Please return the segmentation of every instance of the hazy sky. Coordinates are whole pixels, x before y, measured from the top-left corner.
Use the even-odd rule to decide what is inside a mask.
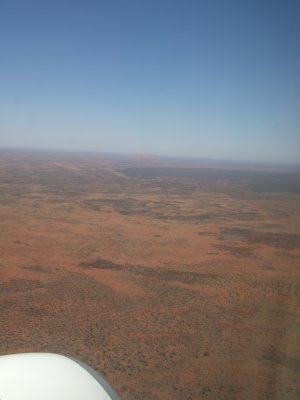
[[[135,0],[80,0],[36,0],[0,0],[0,146],[74,149],[125,152],[137,152],[212,158],[291,162],[300,162],[300,0],[282,0]]]

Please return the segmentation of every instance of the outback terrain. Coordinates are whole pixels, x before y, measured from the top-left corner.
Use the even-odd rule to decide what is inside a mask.
[[[61,353],[83,360],[105,375],[124,400],[271,399],[298,399],[300,393],[300,172],[282,167],[185,161],[150,157],[0,150],[0,354],[37,351]]]

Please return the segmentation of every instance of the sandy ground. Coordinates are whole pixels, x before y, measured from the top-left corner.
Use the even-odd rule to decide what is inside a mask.
[[[49,351],[77,357],[104,373],[124,399],[297,399],[300,395],[300,274],[300,174],[287,171],[262,171],[206,165],[183,165],[156,159],[123,158],[65,154],[5,152],[0,153],[0,354],[34,351]]]

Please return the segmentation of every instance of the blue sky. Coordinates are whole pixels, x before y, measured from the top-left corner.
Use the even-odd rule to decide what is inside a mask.
[[[196,0],[143,0],[27,1],[1,0],[0,5],[0,146],[8,146],[125,152],[135,152],[210,158],[299,163],[300,158],[300,1],[254,0]]]

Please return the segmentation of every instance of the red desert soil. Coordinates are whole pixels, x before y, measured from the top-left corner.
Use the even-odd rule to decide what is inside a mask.
[[[179,163],[152,158],[123,157],[6,151],[0,152],[0,309],[1,329],[0,354],[36,351],[55,352],[77,357],[103,373],[114,386],[124,400],[253,399],[296,399],[300,397],[300,289],[299,282],[300,246],[300,174],[293,171],[248,169],[242,166]]]

